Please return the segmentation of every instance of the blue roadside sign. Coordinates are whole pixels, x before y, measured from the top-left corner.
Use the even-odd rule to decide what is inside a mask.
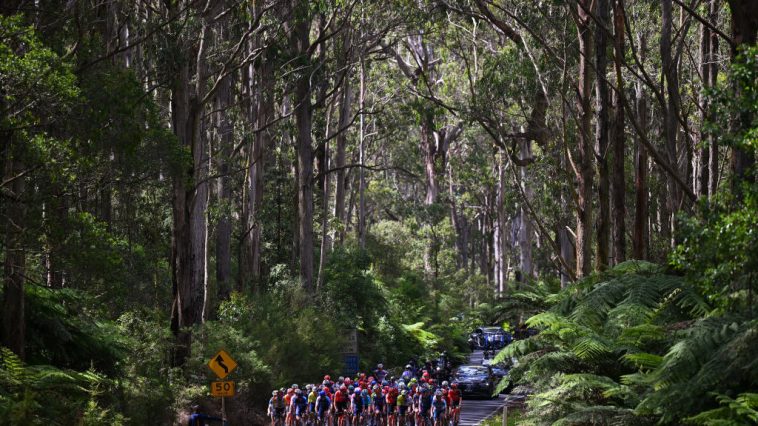
[[[343,375],[347,377],[352,377],[356,375],[359,370],[359,355],[355,354],[344,354],[343,357],[344,366]]]

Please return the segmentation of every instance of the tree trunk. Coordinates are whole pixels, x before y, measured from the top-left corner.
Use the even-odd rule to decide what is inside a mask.
[[[365,250],[366,226],[366,206],[365,191],[366,187],[365,170],[365,128],[365,62],[361,53],[360,64],[360,77],[359,100],[360,117],[359,140],[359,162],[361,167],[359,169],[359,198],[358,221],[358,237],[360,248]]]
[[[345,154],[347,138],[347,130],[341,130],[346,128],[350,120],[352,96],[349,76],[346,76],[343,86],[339,113],[338,127],[337,131],[340,132],[336,138],[335,166],[337,169],[335,183],[335,197],[334,216],[339,220],[340,228],[335,238],[342,243],[347,225],[346,196],[347,174],[344,168],[346,159]]]
[[[532,254],[532,243],[533,233],[532,224],[524,202],[520,204],[519,217],[518,239],[519,249],[519,267],[522,282],[529,282],[534,276],[534,270]],[[532,198],[532,191],[529,185],[527,170],[527,166],[520,166],[519,171],[524,194],[527,200]],[[522,139],[520,142],[520,151],[519,158],[523,161],[531,160],[532,156],[530,140]]]
[[[216,191],[220,208],[220,212],[216,229],[216,243],[215,247],[216,263],[216,278],[218,298],[220,301],[228,299],[231,289],[231,235],[232,231],[231,212],[231,182],[229,162],[232,154],[233,146],[233,126],[228,109],[232,103],[231,89],[232,81],[231,76],[226,76],[221,83],[217,93],[215,108],[217,112],[217,130],[219,147],[217,159],[217,166],[219,177],[216,181]]]
[[[435,131],[434,126],[434,120],[430,112],[424,111],[422,114],[422,120],[420,132],[421,142],[421,149],[423,156],[425,176],[425,193],[424,204],[429,205],[436,203],[439,192],[435,163],[436,161],[436,147],[434,135]]]
[[[3,312],[2,345],[10,349],[23,360],[25,359],[26,322],[25,309],[25,298],[26,252],[23,240],[25,224],[25,205],[23,200],[25,189],[25,176],[18,176],[25,170],[21,158],[21,144],[12,140],[14,136],[8,132],[1,132],[0,137],[4,138],[5,159],[3,181],[8,182],[3,190],[3,197],[6,211],[4,251]]]
[[[292,20],[290,31],[290,45],[302,68],[294,85],[294,112],[297,132],[295,145],[297,162],[297,207],[298,234],[299,274],[301,285],[307,292],[312,293],[314,289],[314,270],[313,207],[313,171],[312,116],[313,108],[311,98],[312,93],[311,80],[311,74],[312,64],[309,56],[311,19],[307,4],[292,0]]]
[[[698,148],[697,156],[695,188],[695,192],[698,198],[708,197],[709,167],[709,148],[706,142],[708,137],[705,129],[707,120],[709,119],[709,105],[707,93],[710,86],[711,56],[711,29],[705,24],[701,25],[700,40],[700,62],[699,66],[701,79],[702,88],[699,93],[700,127],[697,144]]]
[[[595,54],[597,75],[596,84],[596,121],[595,142],[598,167],[598,199],[599,209],[597,231],[597,254],[595,260],[595,269],[601,271],[607,268],[609,256],[610,228],[610,181],[608,163],[609,115],[609,96],[607,79],[607,38],[606,31],[609,26],[609,0],[597,0],[597,19],[595,35]]]
[[[495,188],[496,192],[494,195],[495,205],[495,213],[493,224],[492,248],[493,260],[493,274],[495,288],[498,296],[503,297],[507,289],[506,286],[507,281],[506,258],[507,255],[504,250],[506,237],[506,213],[504,207],[506,190],[505,189],[505,154],[502,150],[498,150],[495,156],[496,163],[495,165],[497,176],[497,184]]]
[[[626,104],[624,82],[622,74],[622,67],[625,50],[625,33],[623,0],[614,0],[613,4],[614,20],[614,60],[617,90],[615,94],[615,112],[613,134],[614,157],[612,182],[613,190],[613,213],[614,221],[613,241],[614,263],[617,264],[624,261],[626,257],[626,218],[625,199],[626,193],[625,160],[625,114],[624,105]]]
[[[577,278],[583,277],[591,273],[592,263],[592,201],[591,197],[594,172],[592,136],[591,132],[592,114],[591,101],[592,79],[592,63],[591,59],[593,50],[590,12],[591,0],[578,0],[576,23],[578,32],[579,48],[579,77],[577,106],[579,118],[578,128],[579,132],[578,156],[579,162],[579,169],[577,187],[577,199],[576,258]]]
[[[203,320],[203,312],[205,288],[207,284],[206,268],[207,218],[206,213],[208,200],[207,163],[207,146],[200,133],[203,109],[199,101],[204,93],[204,62],[207,25],[203,23],[198,50],[194,54],[197,60],[192,73],[190,61],[186,61],[180,66],[179,71],[172,83],[172,127],[180,145],[191,153],[192,163],[186,164],[174,178],[173,187],[173,210],[172,275],[174,295],[174,305],[172,309],[172,328],[177,340],[173,360],[174,365],[183,365],[190,353],[191,343],[191,332],[189,328]],[[195,78],[194,87],[189,83]]]
[[[710,200],[714,197],[718,187],[719,165],[718,144],[715,135],[712,134],[708,136],[708,180],[707,185],[708,199]],[[718,62],[719,44],[719,36],[711,31],[710,38],[709,69],[708,76],[710,80],[707,84],[711,87],[716,87],[718,80],[719,66]],[[708,19],[711,24],[716,25],[718,18],[718,12],[720,5],[720,0],[709,0],[709,12]]]
[[[660,52],[662,64],[662,72],[665,82],[667,95],[664,109],[663,120],[664,137],[666,145],[667,160],[674,170],[679,174],[677,139],[679,128],[678,116],[679,112],[679,89],[677,65],[672,56],[671,42],[672,32],[672,0],[661,0],[662,12],[660,47]],[[667,233],[672,237],[669,244],[674,245],[675,225],[674,215],[681,205],[682,192],[672,176],[667,176],[667,189],[668,193],[667,202],[667,221],[670,227]]]
[[[637,136],[635,146],[635,208],[634,225],[632,238],[633,258],[641,260],[648,259],[648,254],[647,239],[649,219],[648,180],[648,155],[646,149],[640,140],[642,136]],[[641,128],[644,132],[649,126],[647,99],[644,90],[644,86],[642,82],[637,82],[636,89],[636,112]],[[640,33],[640,52],[644,52],[646,48],[646,36]]]

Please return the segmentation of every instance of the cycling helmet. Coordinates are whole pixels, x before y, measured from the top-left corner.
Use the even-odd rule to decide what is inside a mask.
[[[279,392],[282,393],[286,392],[286,389],[283,387],[279,389]]]
[[[442,396],[442,392],[441,390],[437,390],[435,393],[435,396],[440,397],[438,396]]]
[[[379,385],[374,383],[373,388],[374,390],[378,390],[379,389]]]
[[[292,388],[288,388],[287,391],[288,394],[292,394],[294,393],[294,389]]]
[[[378,365],[377,363],[377,368],[379,369],[383,369],[383,364],[379,363]]]
[[[451,386],[453,389],[457,389],[458,388],[458,384],[456,383],[452,383]]]
[[[410,364],[408,364],[405,366],[405,370],[406,369],[408,370],[412,368]]]
[[[418,382],[417,377],[416,379],[415,377],[411,379],[410,382],[412,384],[414,384]]]
[[[322,390],[322,391],[319,392],[319,396],[325,397],[326,396],[326,392]]]
[[[361,390],[362,392],[361,388],[355,388],[354,391],[355,394],[357,395],[361,394]]]
[[[375,380],[371,380],[370,383],[372,385],[376,385],[377,383],[377,381]]]
[[[277,396],[278,394],[278,390],[273,390],[272,392],[272,396]]]
[[[325,375],[324,377],[324,381],[330,381],[331,379],[329,375]]]
[[[383,380],[382,382],[382,386],[388,386],[389,382],[387,380]]]
[[[343,391],[347,390],[347,386],[345,386],[344,384],[340,386],[340,390]]]
[[[306,386],[306,390],[311,390],[313,387],[313,385],[311,384],[307,384]]]
[[[297,395],[301,395],[302,394],[302,390],[300,389],[296,389],[295,392]]]
[[[361,394],[365,396],[366,395],[368,395],[369,391],[368,393],[368,389],[363,389],[361,392]]]
[[[349,391],[351,392],[355,389],[353,385],[349,385],[348,388]]]
[[[407,393],[407,390],[402,390],[401,394],[403,395],[407,395],[408,391]]]
[[[322,383],[322,386],[327,386],[329,385],[329,381],[328,380],[324,380]]]
[[[342,376],[339,376],[338,381],[338,382],[342,382],[346,379]]]
[[[290,387],[293,389],[297,389],[300,387],[296,384],[294,384]]]
[[[445,387],[449,386],[449,382],[447,381],[443,381],[442,384],[443,387]]]
[[[350,385],[352,381],[349,377],[348,377],[344,379],[344,383],[348,385]]]
[[[398,386],[399,389],[402,390],[406,388],[406,385],[404,383],[400,383]]]

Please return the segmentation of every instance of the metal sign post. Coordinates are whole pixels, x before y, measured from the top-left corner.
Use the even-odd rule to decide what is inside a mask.
[[[217,352],[209,361],[207,365],[216,375],[219,379],[223,379],[235,370],[237,366],[236,362],[227,352],[222,349]],[[210,390],[212,396],[221,397],[221,416],[222,420],[225,425],[227,420],[225,402],[225,398],[230,397],[235,395],[235,382],[231,381],[217,381],[211,383]]]

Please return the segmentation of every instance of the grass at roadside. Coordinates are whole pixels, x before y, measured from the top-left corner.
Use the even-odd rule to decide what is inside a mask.
[[[520,408],[509,408],[508,411],[507,426],[516,426],[520,418],[522,411]],[[482,426],[503,426],[503,415],[502,411],[496,415],[485,420],[482,424]]]

